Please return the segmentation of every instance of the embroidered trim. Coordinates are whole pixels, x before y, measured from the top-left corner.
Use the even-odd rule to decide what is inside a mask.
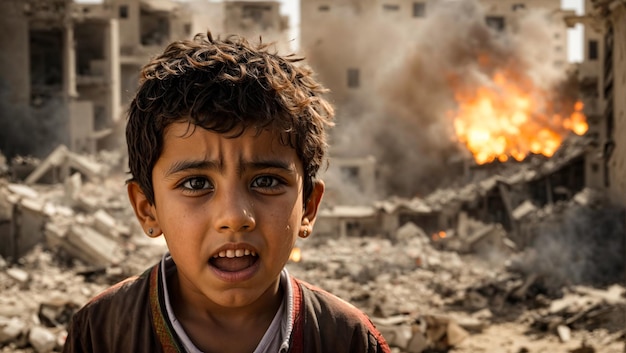
[[[154,330],[163,349],[164,353],[177,353],[184,352],[179,346],[167,322],[167,320],[164,316],[160,301],[159,289],[160,283],[159,277],[160,275],[160,262],[159,265],[155,265],[151,271],[150,276],[150,303],[153,321]]]
[[[301,309],[302,305],[302,290],[299,283],[295,278],[290,276],[292,286],[293,294],[293,309],[292,313],[293,321],[293,328],[291,336],[290,351],[294,353],[303,352],[304,347],[303,336],[304,324],[304,320]]]

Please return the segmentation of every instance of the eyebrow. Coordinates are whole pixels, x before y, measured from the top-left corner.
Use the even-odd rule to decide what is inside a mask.
[[[178,161],[172,164],[165,173],[166,177],[179,172],[191,169],[193,170],[197,169],[201,169],[222,170],[222,164],[218,162],[209,160],[185,160],[183,161]]]
[[[223,171],[223,164],[217,161],[207,160],[185,160],[183,161],[178,161],[172,164],[165,173],[165,177],[187,170],[214,170]],[[240,174],[247,170],[276,169],[280,169],[290,173],[295,173],[295,170],[291,164],[281,160],[268,159],[266,160],[260,160],[245,162],[247,161],[240,161],[239,165],[240,167],[238,171]]]
[[[281,160],[275,159],[268,159],[266,160],[257,160],[248,162],[240,161],[240,166],[242,166],[241,171],[242,172],[249,169],[255,170],[268,169],[281,169],[294,174],[295,170],[291,164]]]

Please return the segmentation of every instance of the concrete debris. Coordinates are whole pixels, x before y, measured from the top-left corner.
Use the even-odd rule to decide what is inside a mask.
[[[57,327],[62,328],[70,322],[71,317],[80,306],[76,303],[70,301],[66,298],[61,297],[57,297],[45,301],[40,304],[38,315],[40,322],[48,327]]]
[[[56,182],[61,182],[67,178],[71,168],[77,170],[82,174],[92,180],[96,180],[105,176],[108,171],[105,166],[84,156],[71,152],[65,145],[59,145],[25,180],[25,184],[33,184],[40,180],[46,173],[51,172],[55,173],[56,177],[54,178]]]
[[[26,325],[23,321],[18,318],[7,318],[0,315],[0,344],[11,342],[17,339],[19,336],[24,334],[26,329]]]
[[[94,228],[103,234],[108,236],[114,239],[123,236],[130,236],[130,231],[129,227],[118,223],[112,216],[103,209],[100,209],[93,214],[94,222]]]
[[[563,276],[571,282],[555,281],[548,271],[574,263],[554,265],[555,257],[546,256],[531,245],[539,239],[534,232],[547,220],[559,217],[572,207],[597,208],[604,201],[592,190],[563,185],[551,188],[552,202],[543,202],[524,196],[519,190],[547,189],[545,177],[559,171],[559,162],[542,167],[524,168],[514,173],[493,176],[460,188],[439,190],[423,198],[405,199],[395,198],[362,207],[342,206],[321,210],[314,237],[296,242],[300,255],[287,264],[290,273],[329,291],[350,302],[368,314],[396,353],[469,352],[490,351],[496,336],[523,342],[506,351],[515,352],[547,351],[592,352],[608,346],[607,352],[618,352],[626,338],[626,288],[617,284],[593,287],[591,283],[573,283],[573,276]],[[136,222],[125,191],[125,174],[108,174],[123,158],[117,152],[95,158],[77,155],[61,146],[28,172],[25,184],[0,180],[0,352],[59,352],[67,334],[66,328],[74,312],[89,299],[113,283],[142,271],[159,260],[166,249],[161,237],[156,241],[145,236]],[[549,262],[542,266],[531,266],[538,258]],[[579,153],[575,151],[562,157],[568,160]],[[43,180],[50,176],[56,183],[44,184]],[[545,340],[545,349],[534,349]],[[596,212],[589,219],[598,219]]]
[[[21,269],[17,268],[10,268],[6,270],[7,275],[17,282],[17,284],[21,287],[26,287],[30,278],[30,277],[29,273]]]
[[[385,318],[375,318],[372,320],[391,346],[402,348],[405,352],[414,353],[420,353],[428,351],[446,351],[453,347],[458,345],[469,336],[469,333],[451,318],[443,316],[431,315],[422,315],[412,318],[407,315]]]
[[[571,331],[569,327],[565,325],[558,325],[556,329],[561,342],[567,342],[571,340]]]
[[[66,241],[62,242],[61,246],[66,252],[90,265],[99,266],[106,266],[116,264],[121,260],[120,249],[116,242],[104,236],[97,231],[87,226],[72,225],[65,236]]]
[[[36,352],[41,353],[47,353],[52,352],[55,348],[57,344],[57,339],[56,335],[49,330],[43,327],[37,326],[32,327],[29,333],[29,342]]]
[[[528,333],[555,337],[563,345],[579,342],[588,330],[608,330],[608,334],[602,335],[602,342],[609,342],[613,346],[620,343],[614,336],[607,336],[626,324],[621,318],[626,317],[624,287],[617,285],[603,289],[595,289],[583,286],[571,287],[567,295],[557,292],[546,292],[544,278],[535,274],[524,275],[509,271],[505,263],[498,266],[475,262],[473,253],[462,255],[446,250],[437,250],[434,242],[423,235],[413,223],[397,231],[401,233],[414,234],[414,238],[401,236],[402,242],[394,242],[381,238],[364,238],[324,239],[308,246],[299,243],[302,254],[301,261],[287,264],[291,273],[306,280],[313,282],[364,309],[392,346],[400,352],[433,352],[437,351],[474,352],[472,344],[475,335],[483,335],[504,320],[527,326]],[[409,314],[422,312],[426,309],[433,314]],[[478,227],[468,227],[470,235]],[[520,316],[521,305],[527,313]],[[357,258],[349,253],[359,253]]]
[[[537,211],[537,207],[529,200],[526,200],[516,208],[513,212],[513,217],[516,221],[520,221],[521,220],[528,215]]]
[[[426,315],[416,319],[416,324],[419,332],[425,336],[429,348],[440,351],[446,351],[458,345],[469,336],[468,332],[457,324],[454,320],[444,316],[430,315]]]

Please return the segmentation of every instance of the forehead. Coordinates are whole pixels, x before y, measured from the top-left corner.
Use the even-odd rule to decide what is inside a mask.
[[[240,160],[255,160],[268,158],[279,159],[284,162],[288,162],[301,166],[300,161],[294,148],[281,142],[280,133],[269,130],[258,131],[254,128],[246,129],[240,136],[234,137],[232,133],[220,134],[186,122],[175,122],[165,127],[163,138],[163,149],[159,159],[210,159],[225,163],[233,158]]]

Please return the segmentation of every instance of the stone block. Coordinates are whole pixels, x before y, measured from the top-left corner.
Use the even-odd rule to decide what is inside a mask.
[[[43,231],[46,223],[48,221],[48,217],[44,211],[44,203],[38,200],[24,198],[19,203],[14,217],[16,224],[14,238],[15,245],[13,257],[18,258],[23,256],[35,246],[44,240],[44,235]]]
[[[26,324],[21,320],[17,318],[8,318],[0,316],[0,344],[8,343],[13,341],[17,339],[26,329]]]
[[[31,345],[37,353],[47,353],[51,352],[55,349],[57,340],[57,336],[51,331],[43,327],[39,326],[33,326],[30,331],[28,338]]]
[[[26,284],[28,281],[30,277],[28,273],[28,272],[25,271],[18,268],[10,268],[6,270],[6,273],[14,280],[20,284]]]
[[[66,237],[61,246],[71,255],[83,261],[88,264],[96,266],[108,266],[119,262],[120,258],[120,248],[116,242],[108,238],[92,228],[81,225],[75,225],[70,228]]]
[[[94,221],[94,228],[103,234],[109,236],[113,238],[118,238],[120,235],[117,224],[116,220],[105,211],[101,209],[93,213]]]

